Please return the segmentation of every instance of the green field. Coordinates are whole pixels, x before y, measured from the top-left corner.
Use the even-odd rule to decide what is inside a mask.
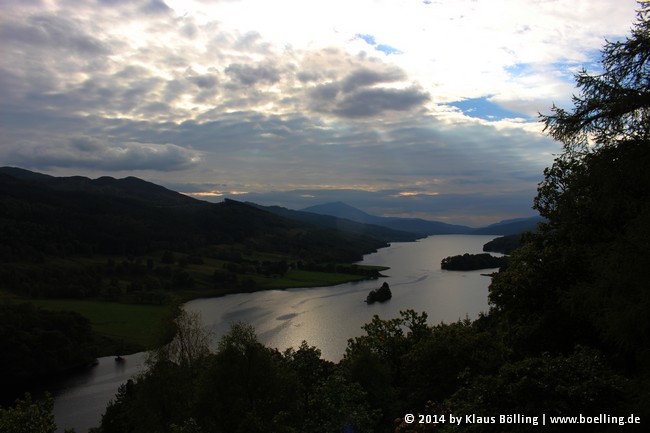
[[[160,329],[165,320],[169,319],[172,308],[168,305],[142,305],[83,300],[30,300],[34,305],[45,309],[75,311],[90,320],[93,330],[99,335],[115,342],[124,342],[127,349],[138,346],[141,350],[152,348],[157,344],[160,333]]]
[[[333,273],[297,270],[290,270],[285,276],[273,279],[264,279],[263,284],[264,288],[281,289],[289,288],[310,287],[326,286],[340,284],[353,281],[358,281],[364,279],[364,276],[338,273]]]
[[[110,302],[103,300],[39,299],[32,299],[28,301],[41,308],[51,310],[77,312],[89,320],[95,333],[99,336],[98,349],[100,356],[111,355],[117,352],[128,353],[154,348],[161,340],[161,332],[170,321],[175,310],[174,305],[197,298],[219,296],[230,293],[276,289],[327,286],[362,280],[364,276],[341,273],[321,272],[294,269],[281,276],[267,277],[260,275],[239,275],[240,278],[250,278],[255,284],[248,289],[229,286],[214,285],[209,279],[215,268],[215,263],[191,265],[186,268],[199,283],[196,288],[171,292],[163,305],[142,304],[119,302]],[[387,268],[363,266],[380,271]],[[8,294],[7,298],[18,299]],[[0,299],[5,293],[0,291]]]

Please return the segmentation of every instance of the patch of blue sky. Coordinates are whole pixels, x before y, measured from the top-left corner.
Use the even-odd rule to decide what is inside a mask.
[[[376,45],[376,41],[374,37],[375,36],[364,34],[356,34],[355,36],[358,38],[363,40],[370,45]]]
[[[527,64],[521,63],[519,63],[505,68],[508,73],[512,76],[518,76],[523,75],[529,72],[531,67]]]
[[[389,45],[383,44],[378,44],[374,36],[366,34],[356,34],[355,36],[360,39],[364,41],[378,51],[382,52],[389,55],[392,54],[401,54],[402,51]]]
[[[508,110],[493,102],[489,101],[489,97],[483,97],[479,98],[474,98],[450,103],[450,105],[460,109],[467,116],[494,121],[509,118],[517,118],[530,119],[532,118],[528,115]]]
[[[391,54],[400,54],[403,52],[401,51],[388,45],[383,44],[379,44],[375,46],[376,51],[377,50],[383,52],[390,55]]]

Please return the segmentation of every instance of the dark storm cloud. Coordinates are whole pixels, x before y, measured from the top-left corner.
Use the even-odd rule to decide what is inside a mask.
[[[243,52],[270,53],[270,44],[264,41],[261,35],[258,32],[252,31],[238,37],[234,40],[233,47],[237,50]]]
[[[202,75],[196,75],[188,77],[188,80],[194,84],[198,87],[202,89],[210,89],[215,88],[218,83],[218,80],[216,76],[211,74],[204,74]]]
[[[377,71],[363,68],[358,70],[354,71],[344,78],[341,84],[341,90],[346,93],[351,92],[360,87],[369,86],[380,83],[387,83],[400,81],[406,78],[405,74],[402,70],[396,69],[392,69],[388,71]]]
[[[316,72],[311,71],[307,72],[305,71],[301,71],[296,74],[296,77],[300,82],[305,83],[318,81],[321,77],[321,75]]]
[[[405,88],[384,87],[380,85],[399,83],[407,77],[402,70],[395,68],[371,69],[367,67],[360,67],[347,74],[340,80],[317,85],[309,90],[310,108],[316,112],[332,114],[346,118],[363,118],[381,115],[390,111],[408,111],[420,107],[430,99],[429,95],[416,85]]]
[[[143,3],[140,7],[140,11],[146,14],[165,14],[171,12],[171,9],[166,5],[164,1],[160,0],[148,0],[143,2]]]
[[[97,8],[102,8],[106,10],[110,9],[122,11],[126,16],[134,17],[135,16],[152,16],[167,15],[174,11],[162,0],[95,0],[94,2],[91,0],[91,4]],[[65,0],[72,8],[79,7],[79,0]]]
[[[166,144],[144,143],[132,141],[117,142],[89,137],[76,137],[66,140],[55,140],[51,143],[39,145],[30,145],[16,149],[8,156],[11,163],[26,167],[44,168],[51,167],[65,167],[112,171],[144,170],[171,171],[186,169],[197,163],[200,157],[197,152],[172,144]]]
[[[253,66],[246,64],[237,63],[229,65],[225,70],[225,73],[235,81],[247,86],[254,85],[260,83],[273,84],[280,81],[280,70],[271,64],[262,64]]]
[[[0,20],[0,160],[4,163],[66,175],[122,171],[167,185],[202,185],[186,191],[200,191],[211,182],[219,191],[247,191],[251,200],[296,207],[341,200],[375,214],[428,213],[442,219],[455,218],[467,209],[485,216],[493,215],[501,205],[506,213],[527,213],[538,179],[530,173],[541,174],[555,148],[533,128],[495,126],[430,103],[436,90],[422,87],[400,57],[362,51],[332,42],[311,47],[294,40],[295,46],[278,45],[265,29],[263,34],[244,26],[232,26],[206,6],[205,14],[171,12],[164,2],[123,0],[84,2],[55,0],[29,9],[16,2]],[[281,192],[262,193],[270,188]]]
[[[404,89],[381,89],[377,88],[361,90],[345,96],[334,107],[333,112],[343,117],[350,117],[350,118],[375,116],[387,111],[407,111],[420,106],[429,100],[429,95],[420,89],[415,87]]]
[[[24,47],[35,46],[41,49],[45,48],[57,51],[64,51],[81,55],[87,55],[108,54],[111,50],[105,43],[86,32],[81,24],[74,19],[48,14],[40,14],[28,17],[24,22],[8,22],[0,26],[0,39],[7,45],[15,44],[14,47]]]

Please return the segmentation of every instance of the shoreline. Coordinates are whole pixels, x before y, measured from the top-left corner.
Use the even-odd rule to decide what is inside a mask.
[[[311,271],[300,279],[276,279],[286,284],[270,284],[252,288],[234,287],[227,289],[195,289],[173,293],[171,302],[163,304],[123,303],[98,299],[37,299],[8,296],[14,302],[21,303],[26,302],[47,310],[60,311],[74,311],[89,320],[98,343],[95,359],[107,357],[125,356],[151,350],[160,344],[161,337],[155,335],[157,330],[165,329],[177,316],[178,310],[184,304],[193,300],[223,297],[229,295],[275,290],[283,291],[300,288],[332,287],[337,285],[376,279],[386,277],[381,272],[390,268],[385,266],[372,266],[360,265],[376,273],[372,275],[360,275]],[[154,332],[144,332],[145,336],[136,334],[137,328],[148,328]],[[117,330],[108,323],[111,319],[115,322],[122,320]],[[83,369],[92,368],[92,364],[79,367]],[[114,317],[118,314],[124,315],[118,319]],[[148,317],[149,321],[139,326]]]

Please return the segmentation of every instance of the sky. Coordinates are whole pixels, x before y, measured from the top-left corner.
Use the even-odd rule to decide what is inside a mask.
[[[576,91],[573,75],[583,67],[597,74],[603,43],[626,38],[635,20],[635,0],[330,0],[326,2],[285,0],[0,0],[0,165],[16,166],[57,176],[135,176],[205,200],[218,201],[228,198],[295,209],[340,200],[374,215],[414,217],[475,226],[536,214],[531,208],[538,184],[562,147],[544,133],[537,113],[549,113],[553,104],[571,109],[571,97]]]

